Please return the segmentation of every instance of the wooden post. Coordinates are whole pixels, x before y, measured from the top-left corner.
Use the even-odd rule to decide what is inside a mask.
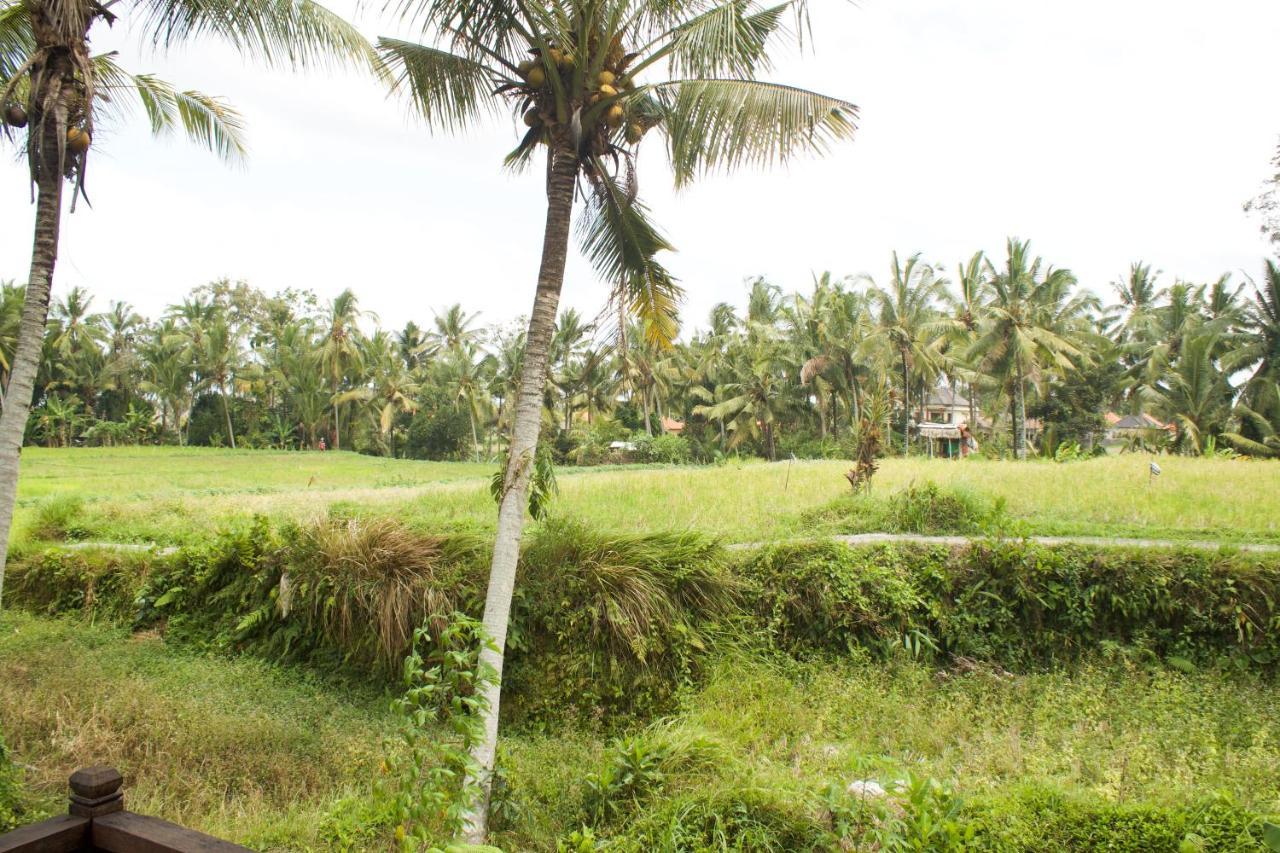
[[[94,818],[113,813],[123,811],[122,775],[114,768],[102,766],[78,769],[70,776],[69,783],[71,790],[69,812],[74,817]]]
[[[156,818],[134,814],[124,810],[121,774],[114,768],[98,766],[77,770],[70,778],[69,814],[53,818],[0,835],[0,853],[85,853],[90,850],[108,853],[249,853],[248,849]]]

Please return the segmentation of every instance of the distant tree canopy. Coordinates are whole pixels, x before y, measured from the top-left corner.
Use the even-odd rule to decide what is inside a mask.
[[[925,447],[911,425],[925,422],[931,401],[948,398],[994,449],[1016,450],[1017,395],[1022,387],[1030,452],[1052,453],[1062,442],[1094,443],[1105,431],[1104,412],[1149,416],[1172,427],[1150,436],[1172,450],[1193,454],[1228,447],[1253,455],[1280,455],[1280,266],[1267,260],[1256,280],[1172,281],[1139,262],[1110,285],[1107,306],[1065,269],[1036,258],[1027,244],[1012,240],[1002,260],[972,256],[950,277],[917,257],[893,259],[887,278],[818,276],[805,291],[789,292],[762,278],[748,280],[744,312],[717,304],[706,325],[669,348],[651,341],[636,326],[596,325],[571,309],[560,313],[552,346],[552,371],[544,393],[544,433],[560,462],[704,459],[735,452],[765,456],[847,456],[860,412],[875,393],[890,397],[891,453]],[[51,310],[27,441],[41,445],[161,443],[300,449],[320,446],[423,459],[497,459],[502,452],[524,345],[519,325],[489,326],[459,304],[395,331],[382,330],[350,290],[328,303],[303,290],[267,294],[240,281],[204,284],[151,320],[118,301],[101,311],[86,290],[72,289]],[[10,282],[0,292],[0,379],[8,370],[23,293]]]

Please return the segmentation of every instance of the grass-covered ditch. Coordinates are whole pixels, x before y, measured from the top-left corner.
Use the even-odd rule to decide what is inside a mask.
[[[1090,549],[980,540],[959,548],[899,544],[855,547],[821,541],[736,551],[698,533],[610,534],[560,522],[536,528],[524,551],[511,631],[503,707],[508,722],[495,815],[498,842],[509,849],[826,850],[843,845],[899,849],[1264,850],[1265,817],[1280,812],[1280,723],[1274,674],[1280,658],[1280,556],[1177,550]],[[273,788],[254,768],[215,768],[222,806],[185,792],[152,809],[261,847],[377,849],[390,829],[371,787],[385,714],[370,696],[389,690],[417,625],[440,623],[455,610],[479,614],[487,569],[487,542],[470,534],[432,535],[388,519],[336,518],[304,526],[256,520],[170,554],[29,547],[7,581],[7,598],[32,613],[0,647],[8,744],[28,760],[70,761],[73,749],[52,750],[79,706],[66,700],[60,718],[44,662],[27,660],[19,638],[42,632],[58,637],[68,659],[98,654],[169,653],[193,668],[269,667],[272,697],[318,697],[318,706],[291,718],[287,699],[263,714],[307,725],[335,696],[351,694],[359,717],[349,761],[324,740],[260,746],[288,766],[320,748],[328,751],[314,789]],[[147,739],[137,732],[118,760],[146,779]],[[177,690],[157,662],[159,687],[137,687],[135,697]],[[293,824],[258,819],[272,808],[294,811]],[[139,677],[118,666],[103,677]],[[9,689],[19,669],[29,687]]]

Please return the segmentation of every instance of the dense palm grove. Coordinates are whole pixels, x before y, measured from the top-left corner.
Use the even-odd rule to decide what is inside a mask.
[[[1143,443],[1190,454],[1230,451],[1280,456],[1280,266],[1268,260],[1256,278],[1207,282],[1166,281],[1141,262],[1108,287],[1109,304],[1017,240],[1001,256],[974,255],[949,272],[915,257],[894,257],[885,276],[821,277],[794,293],[759,278],[747,283],[745,314],[724,303],[713,308],[708,324],[669,348],[609,315],[588,318],[570,309],[559,315],[552,347],[553,370],[545,392],[544,433],[562,463],[589,464],[612,460],[701,461],[737,452],[772,457],[848,456],[852,437],[871,411],[883,412],[887,445],[922,452],[916,429],[926,397],[948,389],[966,401],[986,453],[1017,454],[1023,438],[1029,454],[1097,446],[1108,411],[1149,414],[1171,428],[1139,436]],[[485,327],[460,304],[397,331],[382,330],[349,290],[327,304],[305,291],[267,295],[243,283],[219,282],[197,288],[157,318],[145,319],[124,302],[99,307],[84,290],[72,289],[56,301],[48,328],[27,441],[49,446],[157,443],[301,449],[322,447],[422,458],[492,459],[501,451],[521,362],[521,325]],[[23,292],[6,284],[0,309],[0,370],[12,356]]]

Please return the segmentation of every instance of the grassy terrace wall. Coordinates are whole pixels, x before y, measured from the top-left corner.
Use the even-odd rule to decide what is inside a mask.
[[[735,553],[698,534],[608,535],[571,525],[551,523],[531,536],[523,554],[509,646],[510,706],[519,715],[556,716],[571,708],[591,716],[608,711],[644,716],[666,709],[679,686],[694,682],[708,650],[724,643],[803,656],[846,653],[858,647],[884,656],[904,649],[916,657],[971,658],[1013,668],[1053,666],[1108,648],[1162,657],[1178,668],[1226,656],[1242,667],[1271,670],[1280,658],[1280,556],[1187,550],[1111,549],[983,541],[959,548],[902,544],[855,547],[826,542],[778,545]],[[12,601],[48,615],[81,612],[142,628],[162,627],[171,640],[384,675],[394,673],[416,625],[459,609],[479,615],[487,569],[488,545],[476,536],[419,534],[391,520],[334,520],[310,527],[272,527],[262,520],[167,555],[109,550],[51,549],[29,552],[11,572]]]

